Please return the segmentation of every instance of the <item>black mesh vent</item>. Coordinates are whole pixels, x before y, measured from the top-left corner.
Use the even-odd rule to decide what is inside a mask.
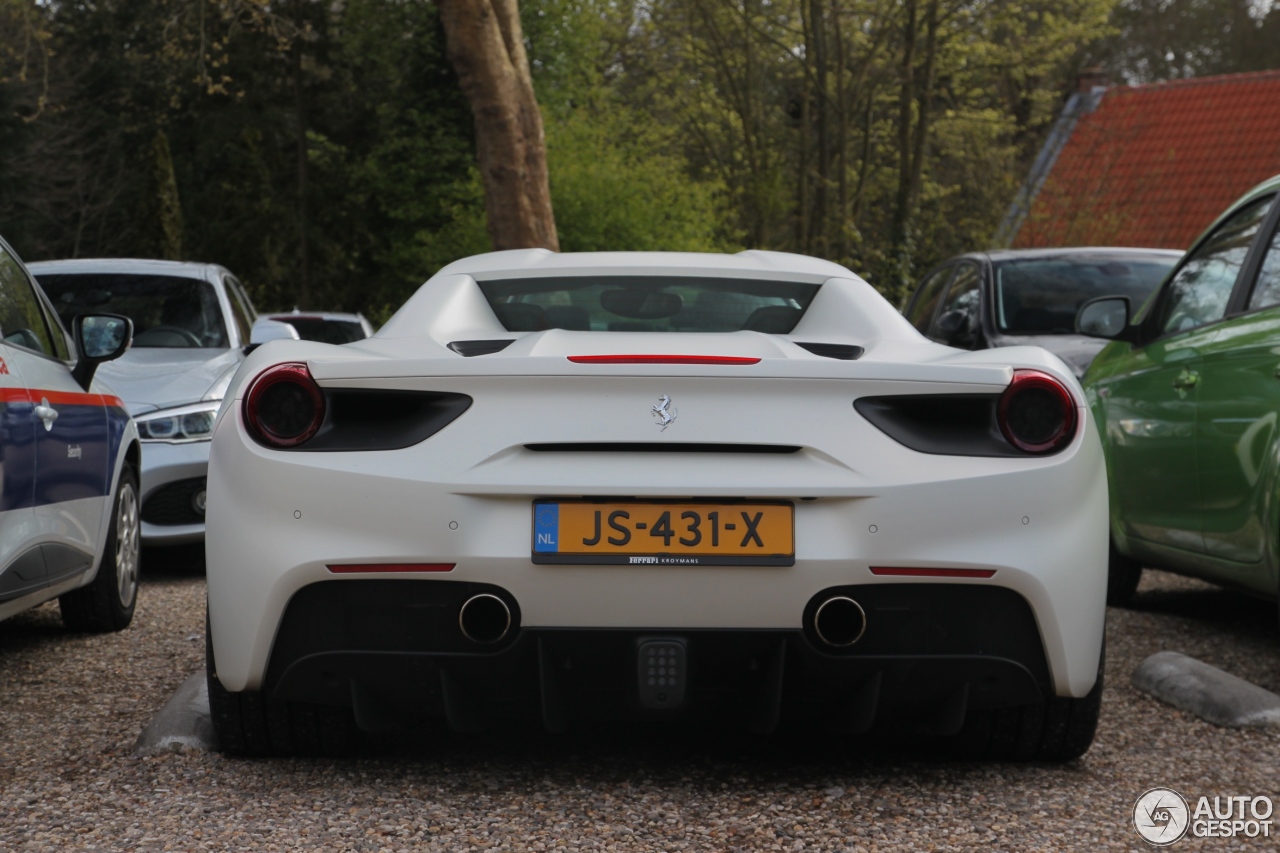
[[[1000,394],[938,394],[934,395],[903,395],[858,398],[853,404],[858,413],[895,441],[918,452],[942,455],[997,457],[1006,456],[1019,457],[1027,455],[1009,443],[1001,433],[996,419]]]
[[[141,516],[143,521],[158,525],[178,525],[201,524],[205,521],[204,515],[195,509],[193,499],[196,493],[206,488],[206,478],[201,477],[174,482],[159,488],[149,496],[142,507]]]

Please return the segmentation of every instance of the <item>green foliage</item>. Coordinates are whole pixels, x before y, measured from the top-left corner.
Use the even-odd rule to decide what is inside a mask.
[[[626,102],[626,80],[616,54],[626,44],[635,14],[633,4],[616,0],[530,0],[522,5],[522,19],[530,47],[530,60],[545,123],[552,198],[562,251],[615,251],[624,250],[719,251],[735,249],[736,235],[728,197],[722,182],[694,174],[675,135]]]
[[[716,175],[727,187],[746,245],[820,255],[851,266],[896,301],[923,270],[947,256],[987,245],[1048,123],[1056,116],[1070,82],[1078,52],[1105,30],[1114,0],[1031,0],[975,3],[920,0],[656,0],[633,26],[632,43],[617,53],[615,86],[633,105],[684,140],[684,152],[696,174]]]
[[[1114,35],[1091,47],[1088,55],[1121,82],[1139,83],[1280,68],[1280,3],[1275,0],[1122,0],[1114,11]]]
[[[445,258],[424,249],[424,234],[449,231],[463,203],[475,204],[468,171],[474,159],[470,115],[448,61],[433,5],[392,0],[357,0],[335,5],[295,2],[268,8],[252,0],[120,0],[73,2],[46,7],[54,63],[48,88],[53,100],[18,148],[0,150],[0,173],[21,163],[26,184],[20,201],[0,197],[0,227],[28,257],[105,256],[164,256],[167,246],[183,245],[187,259],[220,262],[242,277],[261,308],[308,307],[373,311],[402,302]],[[23,94],[13,83],[0,83],[0,104]],[[172,165],[157,160],[160,135],[168,138]],[[5,133],[12,112],[0,116],[0,135]]]
[[[0,0],[5,22],[35,14],[52,63],[48,84],[17,73],[40,56],[15,37],[0,42],[0,175],[14,175],[0,192],[0,229],[29,257],[174,255],[222,263],[243,279],[261,309],[316,308],[363,311],[375,319],[388,315],[427,277],[456,258],[489,250],[482,187],[475,163],[472,117],[450,66],[434,4],[401,0],[349,0],[341,4],[247,0],[109,0],[38,5],[32,0]],[[535,74],[545,103],[553,187],[564,249],[714,249],[732,246],[731,214],[721,184],[692,176],[677,139],[619,99],[609,67],[610,47],[627,36],[628,9],[594,0],[546,0],[527,9]],[[18,107],[32,116],[44,91],[49,105],[35,122],[24,122]]]
[[[1082,63],[1103,58],[1121,75],[1138,79],[1274,67],[1280,14],[1271,0],[524,0],[521,11],[536,89],[543,109],[555,213],[563,250],[735,250],[741,246],[814,253],[847,264],[896,300],[928,266],[950,255],[986,246]],[[224,264],[244,279],[261,308],[332,308],[386,317],[431,273],[457,258],[489,249],[472,118],[447,57],[435,5],[421,0],[281,0],[0,0],[0,229],[26,257],[183,254]]]
[[[727,234],[729,213],[721,188],[714,182],[690,178],[686,164],[663,133],[622,108],[603,115],[579,109],[552,121],[548,129],[548,152],[553,202],[563,251],[654,250],[687,251],[714,251],[732,248]]]

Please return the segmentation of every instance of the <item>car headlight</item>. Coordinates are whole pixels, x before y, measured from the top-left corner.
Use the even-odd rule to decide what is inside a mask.
[[[206,440],[210,439],[220,401],[208,401],[201,403],[144,414],[135,418],[141,440],[148,441],[184,442]]]

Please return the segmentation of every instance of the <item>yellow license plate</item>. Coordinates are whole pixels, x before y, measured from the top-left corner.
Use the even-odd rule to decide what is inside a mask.
[[[737,565],[790,566],[794,564],[794,505],[788,502],[752,502],[734,503],[615,501],[600,502],[540,500],[534,502],[532,555],[534,563],[553,564],[713,565]]]

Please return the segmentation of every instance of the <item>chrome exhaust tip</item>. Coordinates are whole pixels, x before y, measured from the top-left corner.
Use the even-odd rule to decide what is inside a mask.
[[[462,633],[467,639],[480,644],[492,644],[501,641],[508,633],[512,624],[511,612],[507,604],[499,597],[490,593],[479,593],[464,601],[459,613],[459,626]]]
[[[851,646],[860,640],[866,629],[866,614],[862,607],[854,600],[846,596],[834,596],[821,603],[814,613],[812,625],[815,634],[822,643],[833,648],[845,648]]]

